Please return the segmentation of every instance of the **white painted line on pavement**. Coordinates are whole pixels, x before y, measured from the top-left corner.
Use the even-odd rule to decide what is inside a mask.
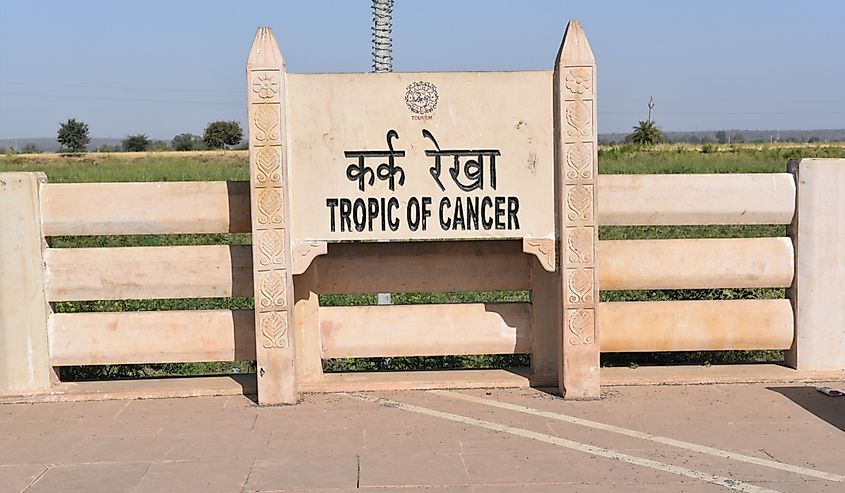
[[[781,493],[776,490],[769,489],[729,478],[626,454],[608,449],[536,432],[529,430],[478,419],[435,410],[419,406],[371,396],[359,393],[348,393],[343,395],[385,406],[440,418],[459,423],[476,426],[556,445],[562,447],[635,465],[654,469],[725,487],[737,491],[749,493]]]
[[[785,471],[830,481],[845,482],[845,476],[747,455],[739,453],[643,432],[554,412],[540,410],[515,404],[497,401],[451,391],[432,390],[431,393],[457,399],[543,417],[637,438],[697,452]]]

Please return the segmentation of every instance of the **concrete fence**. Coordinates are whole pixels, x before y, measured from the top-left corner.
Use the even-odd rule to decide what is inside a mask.
[[[247,64],[251,182],[49,184],[39,173],[0,173],[0,394],[44,392],[57,382],[55,366],[256,360],[258,399],[265,404],[296,402],[299,392],[412,388],[559,385],[566,398],[597,398],[600,394],[600,352],[785,349],[791,366],[814,371],[845,368],[845,160],[804,160],[790,163],[789,173],[709,175],[597,175],[595,62],[581,26],[569,24],[553,72],[382,74],[286,74],[281,54],[270,29],[259,29]],[[530,354],[531,367],[506,371],[323,373],[323,359],[474,354]],[[599,226],[788,224],[791,238],[692,239],[598,241]],[[531,302],[430,305],[322,307],[319,294],[528,290]],[[185,233],[252,233],[254,245],[97,248],[48,248],[50,236],[174,234]],[[98,313],[52,313],[51,303],[64,301],[239,297],[255,297],[255,311],[205,310]],[[789,299],[600,303],[598,289],[631,290],[770,287],[789,288]],[[473,201],[496,212],[484,229],[458,231],[458,215],[443,220],[444,204]],[[373,217],[407,203],[408,225],[382,217],[381,230],[373,229]],[[440,223],[427,230],[421,204],[440,198]],[[455,166],[448,173],[465,194],[447,196],[441,173],[442,157]],[[451,149],[438,143],[431,128],[442,138],[468,146]],[[390,149],[374,151],[371,137],[383,138]],[[489,167],[489,192],[484,189],[485,158]],[[344,212],[343,202],[369,205]],[[370,169],[367,159],[382,160]],[[420,167],[416,159],[434,159]]]
[[[0,267],[1,382],[4,393],[29,392],[50,386],[53,366],[248,360],[256,358],[255,320],[251,311],[210,310],[95,313],[51,313],[50,303],[63,301],[253,296],[252,246],[177,246],[101,248],[45,248],[49,236],[249,232],[250,222],[248,184],[239,182],[49,184],[40,173],[1,173],[0,178]],[[599,225],[791,224],[791,238],[689,239],[599,241],[599,284],[606,290],[790,287],[790,299],[599,303],[599,347],[605,352],[787,349],[790,365],[806,369],[844,369],[845,273],[843,250],[845,163],[841,160],[805,160],[791,164],[798,187],[791,174],[676,175],[616,175],[599,177]],[[358,390],[386,386],[439,386],[435,375],[416,382],[408,375],[322,374],[322,358],[490,354],[531,354],[532,367],[491,382],[480,372],[466,372],[462,385],[518,384],[521,379],[539,386],[556,383],[561,337],[551,320],[556,304],[543,302],[549,274],[536,257],[524,254],[520,240],[329,244],[327,254],[317,257],[306,270],[293,278],[297,388],[304,391]],[[318,294],[397,292],[518,291],[531,290],[532,303],[331,307],[319,307]]]

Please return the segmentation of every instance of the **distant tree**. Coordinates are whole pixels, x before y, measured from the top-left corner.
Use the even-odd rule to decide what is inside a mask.
[[[172,139],[171,144],[174,151],[189,151],[202,149],[204,145],[202,138],[196,135],[189,133],[184,133],[177,135]]]
[[[746,139],[744,135],[740,132],[735,132],[733,136],[732,141],[736,143],[744,143]]]
[[[625,141],[630,143],[648,146],[660,143],[666,140],[662,130],[656,126],[655,122],[650,120],[639,121],[638,125],[633,128],[633,132],[626,137]]]
[[[122,140],[122,149],[127,152],[140,152],[145,151],[150,143],[150,142],[146,134],[139,134],[135,135],[131,135]]]
[[[28,143],[22,148],[21,152],[27,154],[32,154],[39,153],[40,151],[36,144],[32,143]]]
[[[154,140],[151,144],[152,150],[156,152],[160,152],[168,150],[168,144],[166,141],[160,140]]]
[[[809,138],[807,142],[810,143],[816,143],[820,142],[821,139],[817,136],[813,136]]]
[[[216,121],[209,124],[206,128],[203,135],[203,140],[207,147],[213,149],[221,149],[227,146],[233,146],[239,144],[243,137],[243,132],[238,122],[232,121]]]
[[[728,138],[727,133],[725,130],[720,130],[715,133],[715,137],[716,141],[720,144],[725,144],[728,142]]]
[[[90,141],[89,134],[89,126],[85,123],[72,118],[66,122],[59,125],[57,140],[60,145],[72,152],[83,152]]]
[[[106,144],[102,144],[97,148],[97,152],[116,152],[120,150],[121,149],[117,146]]]

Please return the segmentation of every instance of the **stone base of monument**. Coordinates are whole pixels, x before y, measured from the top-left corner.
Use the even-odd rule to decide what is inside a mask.
[[[18,395],[0,396],[0,403],[61,402],[177,398],[241,395],[257,396],[256,374],[241,375],[131,380],[97,381],[58,384],[48,391]],[[602,368],[602,387],[762,383],[767,384],[809,383],[845,381],[845,371],[805,371],[774,364],[754,364],[750,365],[641,367],[634,369],[624,367]],[[306,385],[301,388],[304,393],[345,392],[412,389],[425,390],[459,388],[524,388],[530,386],[558,395],[556,380],[530,381],[527,369],[511,370],[472,370],[334,374],[329,374],[323,383]]]

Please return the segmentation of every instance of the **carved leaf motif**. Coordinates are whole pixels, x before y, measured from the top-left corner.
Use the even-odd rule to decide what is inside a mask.
[[[589,227],[572,227],[566,229],[567,243],[569,251],[569,261],[572,263],[588,263],[592,262],[593,256],[593,229]]]
[[[280,155],[278,149],[274,147],[263,147],[258,150],[256,158],[257,169],[256,174],[256,180],[260,183],[274,182],[276,183],[280,182]]]
[[[259,131],[256,135],[256,140],[260,142],[269,141],[275,141],[279,139],[279,132],[278,128],[279,122],[279,115],[278,113],[279,105],[273,104],[259,104],[254,120],[256,126]]]
[[[591,303],[594,301],[593,292],[593,270],[586,268],[581,268],[577,269],[570,269],[567,283],[569,290],[569,294],[568,299],[570,303]]]
[[[261,332],[264,339],[262,345],[265,349],[280,348],[284,348],[288,346],[287,329],[287,319],[283,313],[275,312],[270,312],[261,316]]]
[[[572,345],[577,345],[592,344],[595,339],[595,326],[593,314],[592,310],[579,309],[574,310],[569,310],[568,318],[567,322],[571,335],[568,342]]]
[[[590,107],[584,101],[576,100],[567,105],[566,112],[566,119],[569,126],[568,133],[569,136],[591,136],[590,122],[592,117]]]
[[[283,237],[280,232],[273,230],[266,230],[259,232],[258,247],[261,254],[259,261],[261,265],[282,264],[284,260],[283,256],[284,248],[284,244]]]
[[[589,179],[592,177],[592,153],[586,144],[579,142],[568,146],[566,160],[568,165],[567,174],[567,178],[572,180],[580,178]]]
[[[284,274],[284,271],[270,271],[268,272],[260,272],[259,291],[259,303],[262,308],[268,308],[272,306],[285,307],[287,302],[286,297],[287,292]]]
[[[568,188],[566,200],[568,208],[567,216],[569,220],[574,221],[580,220],[583,221],[588,221],[592,219],[592,187],[578,184]]]
[[[257,207],[260,214],[258,220],[260,224],[276,224],[281,223],[282,219],[281,209],[282,205],[280,191],[277,189],[268,188],[262,190],[259,195]]]

